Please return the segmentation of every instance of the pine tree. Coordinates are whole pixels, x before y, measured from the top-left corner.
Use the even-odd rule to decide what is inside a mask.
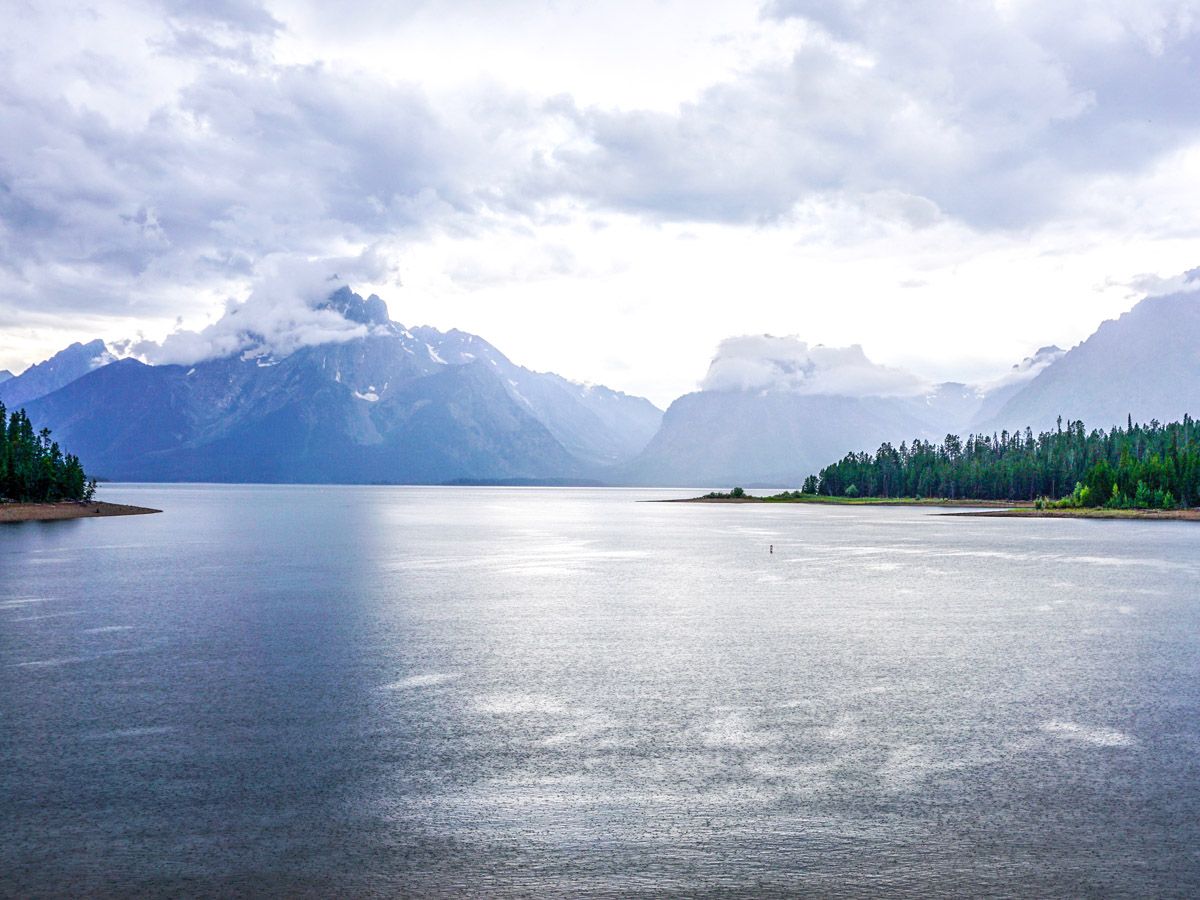
[[[89,482],[77,457],[63,452],[57,443],[52,440],[48,428],[36,433],[24,410],[9,412],[0,403],[0,499],[19,502],[48,502],[89,499],[94,490],[94,482]]]

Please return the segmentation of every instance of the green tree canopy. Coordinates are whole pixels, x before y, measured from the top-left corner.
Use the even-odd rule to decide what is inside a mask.
[[[0,403],[0,500],[23,502],[49,502],[91,499],[95,489],[94,480],[89,482],[77,456],[63,453],[57,443],[52,441],[48,429],[35,430],[24,410],[9,412]]]
[[[1179,423],[1138,425],[1130,419],[1126,428],[1086,431],[1080,420],[1034,436],[1032,431],[968,436],[964,442],[958,435],[948,435],[940,445],[918,439],[895,448],[888,442],[875,453],[850,453],[815,476],[817,492],[823,495],[1011,500],[1034,500],[1041,497],[1064,498],[1067,505],[1156,508],[1188,507],[1200,504],[1200,429],[1189,415]]]

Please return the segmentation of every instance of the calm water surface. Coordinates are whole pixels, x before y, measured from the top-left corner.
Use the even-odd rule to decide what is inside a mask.
[[[106,486],[103,498],[165,508],[163,516],[0,526],[0,894],[17,897],[82,894],[428,895],[805,894],[813,895],[1194,896],[1200,891],[1200,531],[1194,523],[965,519],[920,509],[638,504],[662,491],[310,487]]]

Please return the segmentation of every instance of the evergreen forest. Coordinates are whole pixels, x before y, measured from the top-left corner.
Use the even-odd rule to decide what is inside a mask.
[[[96,483],[88,480],[77,456],[63,453],[57,443],[52,441],[49,430],[44,428],[36,433],[24,410],[13,411],[10,416],[4,406],[0,403],[0,500],[22,502],[91,501]]]
[[[969,436],[965,442],[950,434],[939,444],[918,440],[896,447],[886,442],[874,453],[852,453],[805,480],[804,493],[834,496],[899,497],[1036,501],[1040,505],[1065,507],[1152,508],[1172,509],[1200,505],[1200,429],[1189,415],[1179,423],[1138,425],[1130,420],[1124,429],[1086,431],[1082,421],[1058,422],[1057,429],[1034,436],[1032,431]]]

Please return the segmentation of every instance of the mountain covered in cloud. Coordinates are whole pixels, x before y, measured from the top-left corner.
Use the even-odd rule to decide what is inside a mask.
[[[881,442],[937,437],[937,415],[924,407],[934,387],[911,373],[872,363],[858,346],[835,348],[810,345],[794,337],[746,336],[723,340],[699,391],[682,396],[667,409],[659,432],[638,457],[618,470],[620,479],[636,483],[704,486],[730,484],[797,485],[808,475],[852,450],[877,448]]]
[[[794,337],[778,337],[770,335],[755,335],[730,338],[722,341],[701,386],[701,390],[718,392],[768,390],[807,395],[844,396],[916,396],[929,390],[929,383],[906,371],[876,364],[868,360],[860,344],[844,348],[812,346]]]
[[[849,452],[873,452],[883,443],[942,439],[946,434],[1053,429],[1057,419],[1082,419],[1088,427],[1110,427],[1127,419],[1171,421],[1200,411],[1200,291],[1145,299],[1117,321],[1105,322],[1091,338],[1069,351],[1046,345],[999,378],[983,384],[946,383],[931,384],[910,373],[872,363],[859,347],[840,348],[812,347],[795,338],[763,336],[733,338],[722,343],[699,390],[676,400],[666,411],[660,431],[639,456],[618,470],[621,479],[643,484],[712,485],[752,484],[792,486]]]
[[[910,405],[885,398],[803,394],[785,391],[701,391],[685,395],[671,404],[664,416],[662,427],[643,453],[616,473],[616,481],[638,484],[706,487],[740,485],[799,486],[807,475],[844,456],[849,449],[877,448],[882,442],[934,436],[936,432],[929,422],[917,416]]]
[[[1056,346],[1050,345],[1038,349],[1035,353],[1016,364],[1002,376],[984,383],[972,384],[957,382],[946,382],[933,385],[915,400],[922,418],[935,424],[940,434],[962,434],[976,430],[982,423],[988,423],[1006,402],[1042,371],[1066,353]]]
[[[36,423],[47,426],[97,474],[117,479],[152,480],[436,483],[455,480],[596,480],[616,484],[727,486],[734,484],[792,486],[848,452],[874,451],[881,443],[940,439],[949,433],[1053,428],[1057,418],[1082,419],[1090,427],[1109,427],[1126,419],[1169,421],[1200,410],[1200,292],[1150,297],[1070,351],[1045,346],[988,384],[932,383],[906,371],[873,363],[858,346],[833,349],[789,337],[749,336],[724,340],[697,391],[678,398],[664,414],[644,399],[522,368],[477,335],[393,323],[383,300],[325,286],[324,294],[259,291],[199,332],[178,332],[159,344],[141,343],[138,351],[158,364],[113,358],[101,342],[78,344],[0,385],[0,401],[25,405]]]
[[[998,378],[983,384],[972,386],[971,391],[976,399],[976,404],[969,417],[959,420],[957,427],[950,431],[957,433],[981,429],[992,422],[997,412],[1014,396],[1043,371],[1064,356],[1067,352],[1053,344],[1040,348],[1032,355],[1013,365],[1009,372]]]
[[[1081,419],[1088,428],[1109,428],[1132,418],[1136,421],[1177,421],[1185,414],[1200,414],[1200,291],[1148,297],[1117,319],[1104,322],[1093,335],[1008,393],[998,405],[985,411],[976,424],[984,431],[1032,427],[1035,431],[1055,427],[1057,419]]]
[[[380,297],[362,298],[344,286],[322,301],[297,308],[292,319],[277,310],[273,326],[264,315],[267,305],[242,304],[203,332],[182,333],[158,346],[158,352],[201,357],[190,362],[150,365],[127,358],[100,367],[25,405],[34,421],[48,426],[95,474],[119,480],[148,480],[438,483],[451,480],[580,479],[636,453],[655,432],[661,413],[647,401],[600,387],[588,387],[517,366],[480,337],[426,328],[410,330],[391,320]],[[230,318],[250,326],[233,328]]]

